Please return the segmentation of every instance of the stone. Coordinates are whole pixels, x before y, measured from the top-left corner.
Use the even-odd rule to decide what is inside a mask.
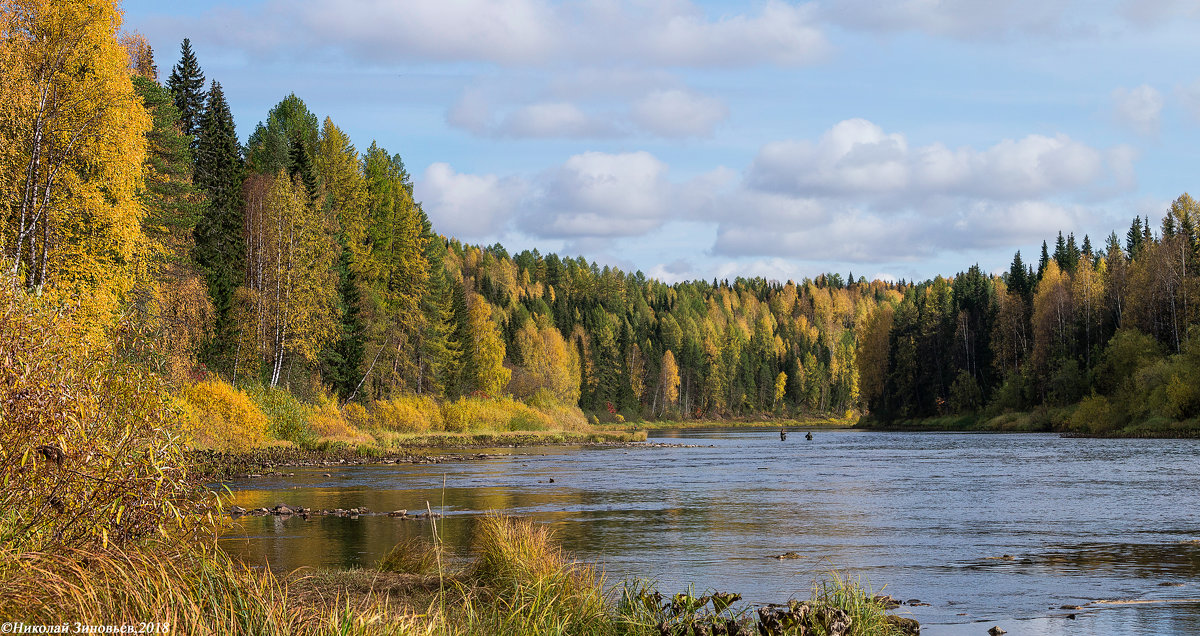
[[[404,517],[408,514],[406,509],[398,509],[400,510],[395,510],[387,514],[390,517]]]
[[[1061,606],[1060,605],[1059,609],[1064,610],[1079,610],[1082,608],[1077,605],[1065,604]]]
[[[902,604],[899,600],[889,595],[876,595],[871,599],[875,602],[883,605],[885,609],[893,609],[898,607]]]
[[[888,615],[886,619],[888,624],[894,627],[896,631],[908,635],[918,635],[921,629],[918,621],[910,618],[893,615]]]
[[[780,560],[791,559],[799,559],[804,556],[794,551],[789,551],[773,557]]]
[[[231,507],[230,513],[233,515],[243,515],[247,513],[247,510],[239,506],[235,505]]]
[[[997,636],[1007,633],[1006,630],[1003,629],[998,626],[994,626],[987,631],[990,636]]]

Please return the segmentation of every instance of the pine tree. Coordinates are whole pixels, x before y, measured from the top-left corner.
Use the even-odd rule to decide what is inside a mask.
[[[244,164],[232,117],[219,83],[213,82],[208,93],[208,102],[202,117],[196,159],[195,184],[208,198],[208,208],[197,224],[194,233],[196,262],[205,271],[210,294],[216,313],[216,331],[211,352],[231,353],[228,349],[234,339],[234,326],[230,316],[234,291],[241,283],[243,272],[242,261],[244,246],[242,238],[243,222],[242,184],[244,176]]]
[[[1047,242],[1043,241],[1040,258],[1039,260],[1037,274],[1037,280],[1040,281],[1043,276],[1050,259]]]
[[[183,133],[191,140],[190,145],[194,152],[197,148],[201,130],[203,113],[205,109],[206,95],[204,91],[205,77],[191,48],[190,39],[184,38],[181,47],[181,57],[179,63],[173,67],[167,85],[174,96],[174,103],[179,112],[180,124]]]

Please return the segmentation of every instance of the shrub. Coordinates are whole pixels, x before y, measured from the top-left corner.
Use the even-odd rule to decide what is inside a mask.
[[[446,430],[455,431],[531,431],[548,430],[556,428],[554,419],[545,412],[533,408],[519,401],[508,398],[489,399],[465,397],[453,402],[447,402],[442,405],[442,415],[446,425]]]
[[[1108,399],[1103,396],[1093,395],[1083,399],[1070,417],[1070,426],[1072,430],[1081,432],[1104,433],[1114,430],[1119,427],[1119,414],[1115,412]]]
[[[352,444],[369,443],[374,439],[350,423],[343,410],[339,408],[336,400],[323,396],[319,404],[309,408],[309,421],[311,433],[320,441],[337,442],[344,442]],[[354,404],[361,410],[361,406]]]
[[[108,339],[88,337],[89,332],[106,329],[107,325],[80,325],[69,307],[54,303],[52,292],[40,297],[26,292],[10,273],[11,265],[0,261],[0,482],[0,547],[13,550],[46,550],[125,541],[165,529],[167,525],[199,523],[196,515],[177,516],[178,509],[193,503],[179,439],[179,415],[159,377],[140,368],[120,363]]]
[[[267,440],[268,420],[252,399],[245,393],[218,379],[214,379],[186,387],[182,392],[183,409],[187,416],[187,427],[195,447],[222,451],[241,451],[264,446]]]
[[[354,427],[360,429],[364,429],[368,427],[370,423],[369,415],[365,407],[356,402],[350,402],[343,406],[342,413],[349,424]]]
[[[246,391],[267,417],[271,434],[277,439],[290,441],[302,446],[311,446],[314,440],[309,421],[310,411],[289,391],[276,387],[253,386]]]
[[[370,417],[373,424],[380,428],[392,431],[410,433],[421,433],[444,430],[442,415],[436,401],[431,396],[403,395],[387,400],[378,400],[371,404]]]

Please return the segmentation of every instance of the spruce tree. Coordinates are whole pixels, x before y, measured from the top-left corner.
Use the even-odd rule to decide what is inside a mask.
[[[338,267],[339,282],[338,289],[338,313],[339,333],[336,341],[321,353],[321,377],[330,383],[339,396],[347,400],[354,392],[362,376],[365,346],[365,327],[361,315],[362,298],[351,252],[342,236],[340,242],[342,247]]]
[[[186,38],[182,41],[180,62],[172,68],[167,85],[174,97],[174,102],[179,114],[180,126],[185,136],[189,137],[192,150],[196,150],[200,133],[202,115],[205,108],[206,95],[204,91],[205,77],[199,66],[191,47],[190,40]]]
[[[1040,281],[1049,263],[1050,258],[1046,241],[1043,241],[1037,272],[1037,280]]]
[[[1136,258],[1140,253],[1143,240],[1143,230],[1141,217],[1137,216],[1133,220],[1126,236],[1126,243],[1125,247],[1130,259]]]
[[[242,184],[244,176],[244,163],[232,116],[219,83],[213,82],[209,91],[207,105],[202,117],[196,160],[195,185],[208,196],[208,208],[197,224],[194,232],[196,261],[206,273],[210,296],[217,314],[212,352],[230,353],[234,335],[231,313],[234,290],[242,283],[244,246],[242,238],[243,222]]]

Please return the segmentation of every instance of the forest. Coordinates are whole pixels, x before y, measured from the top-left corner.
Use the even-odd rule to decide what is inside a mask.
[[[67,309],[92,337],[110,339],[118,358],[165,379],[199,446],[219,448],[283,440],[307,446],[319,438],[362,442],[365,428],[410,432],[467,430],[486,419],[500,429],[547,428],[628,421],[856,417],[877,425],[941,420],[1102,433],[1154,423],[1176,426],[1200,415],[1200,391],[1193,384],[1200,347],[1192,333],[1200,290],[1198,203],[1185,193],[1173,202],[1156,227],[1149,218],[1135,217],[1123,240],[1114,231],[1101,246],[1060,233],[1051,252],[1045,241],[1035,268],[1017,252],[1008,271],[997,277],[976,267],[927,281],[881,281],[830,273],[796,282],[746,278],[668,284],[575,257],[466,244],[437,232],[413,195],[413,180],[400,155],[372,143],[362,153],[330,117],[320,118],[295,94],[285,96],[242,141],[219,81],[207,79],[188,39],[163,82],[149,43],[136,32],[100,45],[107,29],[65,10],[52,36],[6,40],[2,69],[7,90],[2,109],[0,250],[18,296]]]

